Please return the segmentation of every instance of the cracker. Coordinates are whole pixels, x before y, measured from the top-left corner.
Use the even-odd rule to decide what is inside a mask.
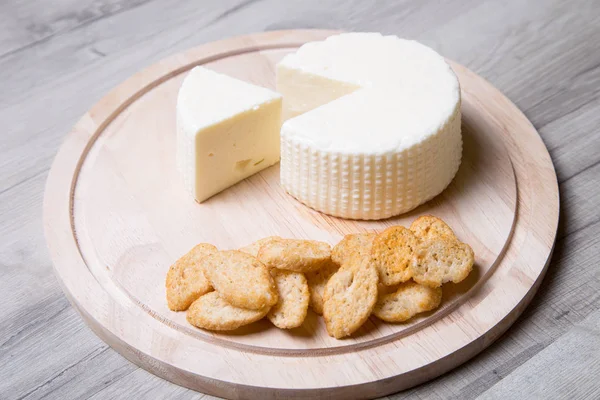
[[[383,321],[392,322],[402,322],[407,320],[419,313],[430,311],[438,307],[441,301],[442,295],[442,288],[433,288],[419,284],[413,281],[408,281],[399,285],[392,293],[380,292],[378,298],[377,302],[373,310],[373,314]]]
[[[305,273],[310,293],[310,305],[314,312],[320,315],[323,315],[323,297],[326,285],[332,275],[339,270],[339,266],[332,261],[330,261],[317,271]]]
[[[187,313],[187,321],[191,324],[199,328],[218,331],[233,330],[261,319],[267,314],[270,308],[266,307],[259,310],[250,310],[233,306],[226,301],[216,292],[211,292],[202,296],[192,303]]]
[[[324,242],[308,240],[290,239],[279,239],[270,241],[262,246],[258,254],[258,259],[264,263],[269,268],[275,268],[298,272],[308,272],[320,269],[326,263],[330,260],[331,252],[331,246]]]
[[[365,256],[370,257],[371,250],[373,241],[376,236],[376,233],[361,233],[357,234],[351,234],[345,235],[343,239],[338,244],[333,247],[331,257],[334,262],[341,266],[351,257],[357,256],[361,257]]]
[[[378,287],[378,298],[385,294],[393,293],[394,292],[399,288],[402,283],[400,284],[389,286],[384,285],[383,283],[379,282]]]
[[[474,254],[472,248],[467,244],[445,237],[439,237],[434,239],[423,241],[416,251],[411,267],[413,279],[418,283],[432,287],[438,287],[447,282],[452,282],[457,283],[465,279],[472,270],[474,261]]]
[[[270,236],[256,241],[250,244],[239,249],[239,251],[241,251],[251,255],[255,257],[257,257],[261,246],[274,240],[281,239],[279,236]]]
[[[382,283],[388,286],[394,285],[409,280],[412,276],[412,271],[410,267],[414,250],[417,246],[419,241],[415,235],[409,230],[402,226],[393,226],[385,230],[376,236],[373,242],[371,253],[372,262],[375,266],[379,274],[379,278]]]
[[[271,309],[267,315],[268,319],[277,327],[283,329],[290,329],[302,325],[307,314],[309,302],[309,289],[305,276],[301,273],[276,269],[270,271],[274,279],[278,293],[278,301]]]
[[[372,311],[377,299],[378,274],[374,266],[364,258],[361,263],[345,265],[338,270],[329,280],[326,286],[323,298],[323,314],[329,335],[339,339],[350,335],[362,326],[368,318]]]
[[[411,225],[410,230],[414,232],[416,236],[422,239],[433,239],[437,237],[444,236],[449,238],[456,239],[456,236],[452,229],[441,219],[430,215],[425,215],[416,219]]]
[[[172,311],[184,311],[198,298],[213,289],[205,275],[200,261],[205,257],[218,251],[216,247],[210,244],[202,243],[196,246],[172,265],[169,270],[166,277],[166,294],[168,306]]]
[[[218,252],[207,257],[202,260],[205,273],[211,284],[221,297],[233,306],[255,310],[259,310],[265,307],[273,306],[277,301],[277,293],[275,284],[266,266],[254,257],[239,251],[232,250]]]

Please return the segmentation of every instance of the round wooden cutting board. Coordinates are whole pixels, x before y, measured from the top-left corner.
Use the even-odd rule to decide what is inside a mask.
[[[314,30],[261,33],[207,44],[161,61],[128,79],[86,113],[66,138],[49,175],[44,202],[45,231],[56,272],[67,296],[89,325],[104,340],[130,360],[161,377],[199,391],[229,398],[292,398],[323,397],[339,399],[374,397],[405,389],[446,372],[483,350],[511,325],[528,304],[540,284],[550,258],[557,229],[559,206],[557,180],[549,154],[534,127],[506,97],[479,76],[459,65],[451,63],[461,82],[464,150],[461,168],[449,188],[436,198],[408,214],[382,221],[350,221],[327,216],[301,205],[279,187],[279,165],[275,165],[198,205],[186,192],[175,169],[175,106],[177,93],[185,73],[198,64],[265,87],[274,88],[274,64],[305,42],[323,39],[335,32]],[[337,340],[327,335],[322,318],[310,312],[302,327],[287,331],[276,329],[267,319],[230,333],[214,333],[197,329],[187,323],[184,314],[167,309],[164,284],[167,269],[175,260],[199,242],[210,242],[222,249],[234,249],[269,235],[323,240],[334,244],[347,233],[379,230],[395,224],[409,225],[417,216],[427,213],[446,219],[461,240],[471,244],[476,254],[475,270],[462,283],[445,285],[442,308],[401,324],[384,323],[373,317],[349,339]]]

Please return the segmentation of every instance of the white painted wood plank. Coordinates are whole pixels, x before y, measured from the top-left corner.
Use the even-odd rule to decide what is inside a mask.
[[[112,382],[103,390],[88,398],[94,400],[121,398],[132,399],[148,399],[197,400],[211,400],[219,398],[189,390],[170,383],[154,376],[142,369],[137,369],[130,374]]]
[[[597,159],[590,167],[582,170],[563,182],[560,187],[561,191],[561,214],[563,230],[558,235],[567,235],[582,229],[592,224],[597,224],[600,220],[600,214],[597,207],[600,203],[600,198],[598,193],[600,185],[600,159]],[[597,138],[595,142],[589,145],[593,148],[597,148]],[[578,157],[575,153],[572,157]]]
[[[31,1],[5,0],[0,3],[0,27],[3,27],[3,35],[0,35],[0,58],[7,54],[18,52],[19,50],[49,39],[56,34],[68,31],[85,24],[142,4],[149,0],[54,0],[50,6],[42,1]]]
[[[551,345],[533,357],[507,377],[482,394],[479,399],[483,400],[505,398],[547,399],[551,398],[564,399],[600,399],[600,386],[597,379],[600,375],[600,311],[596,311]]]
[[[565,182],[584,170],[594,165],[598,160],[598,154],[600,150],[600,143],[597,139],[597,130],[600,123],[600,116],[598,112],[600,108],[600,97],[599,97],[567,115],[561,117],[542,127],[540,132],[546,140],[546,144],[551,154],[560,183]]]

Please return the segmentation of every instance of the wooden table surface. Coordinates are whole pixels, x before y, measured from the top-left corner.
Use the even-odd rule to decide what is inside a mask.
[[[377,31],[417,39],[484,76],[519,106],[538,129],[555,163],[561,194],[561,219],[554,257],[540,291],[522,317],[498,341],[477,357],[442,377],[389,398],[397,399],[480,398],[600,398],[600,151],[600,1],[596,0],[489,0],[417,1],[313,0],[293,1],[259,0],[4,0],[0,1],[0,241],[0,399],[143,398],[211,398],[159,379],[124,359],[94,335],[68,303],[53,273],[42,230],[42,199],[47,173],[63,137],[79,117],[111,88],[140,69],[168,55],[202,43],[236,35],[268,30],[302,28],[335,28],[359,31]]]

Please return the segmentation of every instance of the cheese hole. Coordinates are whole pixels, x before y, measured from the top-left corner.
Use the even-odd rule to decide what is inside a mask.
[[[212,152],[208,154],[209,157],[213,157],[214,156],[214,152],[213,154]]]
[[[246,160],[241,160],[236,162],[234,166],[234,170],[239,171],[241,171],[247,168],[247,167],[252,160],[250,159],[244,159]]]

